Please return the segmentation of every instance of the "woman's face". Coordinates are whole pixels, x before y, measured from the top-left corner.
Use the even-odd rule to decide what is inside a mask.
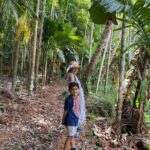
[[[72,73],[77,74],[78,72],[78,68],[74,68],[72,71]]]

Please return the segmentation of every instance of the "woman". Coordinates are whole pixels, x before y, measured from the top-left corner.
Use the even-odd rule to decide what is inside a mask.
[[[67,69],[67,77],[66,77],[68,84],[72,82],[77,82],[79,84],[79,88],[80,92],[79,91],[80,103],[80,112],[79,121],[79,125],[82,124],[84,121],[85,123],[86,118],[85,109],[85,101],[83,89],[81,85],[80,81],[77,76],[78,71],[79,67],[80,67],[78,63],[74,61],[70,62],[70,63]],[[79,126],[78,126],[77,130],[79,131],[83,131],[83,129]]]

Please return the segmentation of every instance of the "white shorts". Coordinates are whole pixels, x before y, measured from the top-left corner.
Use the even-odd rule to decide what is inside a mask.
[[[68,135],[69,136],[74,136],[77,130],[77,127],[75,126],[68,126],[66,127]]]

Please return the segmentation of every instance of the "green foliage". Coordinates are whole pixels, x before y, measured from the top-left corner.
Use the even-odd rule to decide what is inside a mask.
[[[93,95],[96,95],[92,98],[90,99],[93,99],[94,106],[92,107],[95,109],[92,109],[92,113],[90,114],[98,116],[100,115],[109,117],[107,116],[111,116],[110,117],[114,116],[114,108],[116,96],[116,92],[114,87],[111,82],[112,81],[109,81],[108,88],[108,94],[106,95],[105,96],[104,91],[105,83],[102,83],[100,87],[98,93],[97,91],[97,95],[95,94]],[[88,86],[90,91],[95,92],[96,90],[96,85],[89,82],[89,85]]]
[[[148,101],[146,104],[144,116],[144,119],[147,126],[148,127],[150,128],[150,103]]]
[[[43,34],[43,39],[46,43],[50,38],[50,37],[54,36],[55,32],[58,31],[62,31],[62,27],[61,22],[60,20],[54,20],[48,17],[46,17],[44,21],[44,26],[43,31],[44,29]]]
[[[94,119],[95,121],[97,117],[94,113],[90,113],[88,117],[89,117],[89,119],[94,121]]]
[[[47,17],[46,19],[45,17],[44,28],[43,40],[46,42],[50,41],[52,45],[53,43],[51,41],[53,37],[53,39],[57,44],[57,46],[61,47],[59,48],[63,48],[75,41],[79,41],[80,39],[79,37],[75,35],[77,30],[77,27],[71,27],[73,26],[69,23],[65,23],[62,19],[54,20],[50,18]]]
[[[88,0],[76,0],[78,5],[79,6],[83,8],[88,8],[86,9],[90,8],[88,6],[90,5],[90,1]]]
[[[141,91],[140,96],[141,100],[144,100],[147,92],[148,86],[149,81],[145,78],[142,82],[141,85]]]
[[[97,147],[96,150],[102,150],[102,148],[101,147]]]
[[[129,4],[132,4],[131,0],[98,0],[99,4],[104,7],[107,12],[112,13],[117,12],[121,12],[126,11],[124,12],[129,12],[129,11],[131,8]]]
[[[113,18],[114,16],[114,14],[110,13],[105,11],[105,9],[102,5],[98,5],[100,4],[96,1],[94,1],[93,4],[89,10],[90,13],[92,18],[93,22],[97,24],[105,24],[108,19],[109,18]]]
[[[69,44],[74,41],[79,40],[79,37],[75,35],[76,29],[77,31],[77,27],[72,27],[70,23],[67,23],[63,24],[63,31],[56,31],[54,37],[55,40],[57,41],[58,45],[63,46],[65,46]]]

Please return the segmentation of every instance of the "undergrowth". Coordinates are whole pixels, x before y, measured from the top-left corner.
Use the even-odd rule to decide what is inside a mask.
[[[114,115],[114,109],[115,105],[116,93],[115,89],[112,83],[110,82],[109,81],[107,92],[107,93],[106,95],[104,91],[105,83],[101,83],[101,84],[97,93],[95,92],[96,90],[96,86],[91,84],[88,85],[89,88],[92,94],[90,95],[89,100],[90,102],[91,100],[91,105],[87,106],[90,113],[91,120],[92,119],[94,119],[99,116],[108,117],[113,117]]]

